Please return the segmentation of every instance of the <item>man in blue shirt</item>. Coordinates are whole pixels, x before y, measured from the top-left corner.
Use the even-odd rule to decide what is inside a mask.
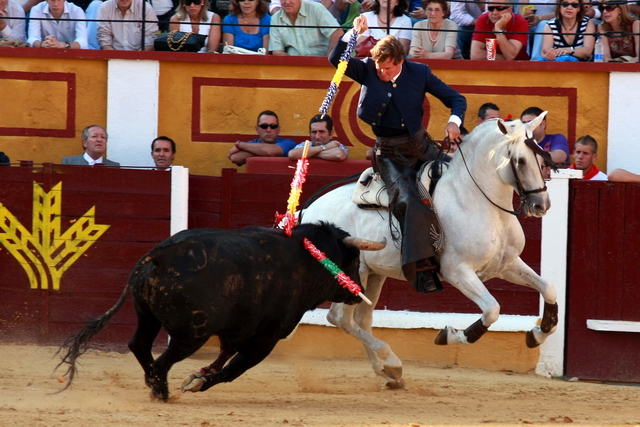
[[[259,138],[246,142],[237,141],[228,154],[228,158],[234,163],[239,166],[245,165],[247,157],[259,156],[270,157],[286,157],[291,149],[295,147],[297,143],[292,140],[279,137],[280,127],[278,117],[274,111],[267,110],[260,113],[258,117],[256,128]]]

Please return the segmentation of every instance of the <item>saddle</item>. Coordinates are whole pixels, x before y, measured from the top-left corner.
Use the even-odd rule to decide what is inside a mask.
[[[389,197],[386,190],[386,186],[381,176],[370,167],[363,172],[357,181],[352,197],[352,201],[362,209],[384,209],[389,207]],[[423,202],[426,201],[432,205],[431,198],[435,190],[436,185],[439,179],[448,168],[448,164],[440,161],[431,161],[423,165],[418,172],[416,180],[416,186]]]
[[[416,179],[416,186],[421,199],[424,204],[429,205],[436,215],[436,223],[431,225],[429,232],[434,241],[433,246],[438,253],[442,250],[444,243],[444,236],[441,225],[437,219],[437,212],[432,200],[432,196],[436,186],[437,182],[448,167],[447,163],[436,160],[424,164],[418,172]],[[363,172],[357,182],[352,197],[352,202],[362,209],[380,210],[389,208],[389,197],[386,190],[386,186],[379,173],[375,172],[371,166]]]

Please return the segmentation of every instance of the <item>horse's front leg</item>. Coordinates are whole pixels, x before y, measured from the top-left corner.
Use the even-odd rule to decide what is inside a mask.
[[[360,341],[364,347],[373,369],[375,373],[385,379],[385,385],[391,389],[404,388],[404,381],[402,378],[402,362],[393,352],[387,343],[374,337],[371,333],[371,325],[372,313],[380,293],[379,289],[375,291],[376,286],[373,279],[371,283],[371,290],[367,287],[366,296],[372,300],[373,304],[368,310],[363,310],[364,306],[358,309],[358,322],[355,321],[355,314],[356,308],[367,304],[351,305],[347,305],[340,303],[333,303],[327,316],[327,320],[332,324],[340,328]],[[361,321],[364,329],[359,324]],[[384,277],[380,279],[384,282]]]
[[[542,296],[545,302],[541,324],[526,333],[526,343],[529,348],[535,348],[544,342],[548,336],[555,332],[558,322],[558,313],[557,296],[555,288],[553,284],[543,279],[518,257],[509,270],[505,271],[501,276],[504,279],[516,284],[523,285],[537,290]]]
[[[489,292],[473,270],[465,265],[459,265],[452,274],[444,275],[444,279],[462,292],[465,296],[473,301],[481,309],[483,314],[480,319],[462,331],[449,326],[445,327],[436,335],[435,344],[439,345],[458,344],[472,344],[482,337],[487,331],[491,324],[495,323],[498,319],[500,311],[500,307],[497,301]]]

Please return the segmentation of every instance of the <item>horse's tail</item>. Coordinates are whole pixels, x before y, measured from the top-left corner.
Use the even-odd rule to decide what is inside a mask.
[[[100,316],[89,320],[84,328],[76,334],[67,338],[57,351],[54,357],[66,349],[66,352],[58,365],[54,368],[54,372],[63,364],[68,365],[68,370],[63,374],[63,378],[68,376],[68,382],[58,393],[63,391],[70,387],[77,371],[76,364],[77,359],[89,349],[89,343],[92,338],[103,330],[124,304],[143,267],[154,258],[147,255],[140,260],[131,274],[126,286],[118,300],[107,312]]]
[[[342,179],[325,185],[320,188],[307,199],[300,209],[299,219],[298,220],[300,224],[302,218],[302,214],[303,210],[307,208],[314,202],[323,195],[328,192],[342,186],[356,181],[363,173],[358,173]]]

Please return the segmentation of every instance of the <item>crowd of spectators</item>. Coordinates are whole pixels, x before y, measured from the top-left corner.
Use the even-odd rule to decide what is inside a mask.
[[[432,59],[487,59],[487,40],[496,44],[495,60],[592,61],[597,37],[602,36],[605,61],[638,62],[640,45],[640,1],[612,0],[488,0],[484,1],[408,0],[250,0],[230,0],[228,14],[216,13],[216,0],[155,0],[151,3],[140,0],[0,0],[0,45],[45,48],[80,49],[152,50],[159,32],[171,30],[201,34],[207,38],[201,52],[222,52],[225,44],[250,51],[277,55],[326,56],[358,15],[363,14],[367,18],[369,30],[358,36],[355,56],[367,56],[375,43],[388,33],[401,40],[409,58]]]

